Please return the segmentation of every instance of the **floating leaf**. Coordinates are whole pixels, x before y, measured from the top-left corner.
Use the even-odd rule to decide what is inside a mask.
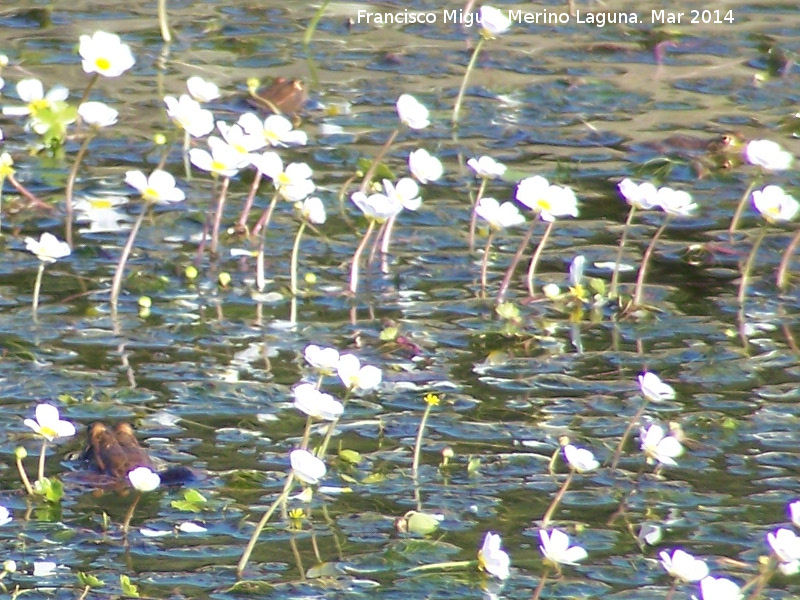
[[[76,576],[80,584],[86,587],[94,588],[101,587],[105,585],[99,578],[94,575],[89,574],[82,572],[78,572]]]
[[[120,583],[122,590],[122,596],[125,597],[138,598],[139,596],[138,589],[136,585],[131,583],[129,576],[122,574],[120,576]]]

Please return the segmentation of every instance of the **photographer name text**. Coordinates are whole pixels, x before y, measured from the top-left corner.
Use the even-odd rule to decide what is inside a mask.
[[[735,20],[733,11],[716,9],[711,10],[695,9],[680,11],[661,9],[652,9],[649,15],[632,12],[587,12],[578,10],[573,14],[543,9],[535,12],[519,10],[508,10],[507,17],[514,24],[530,24],[553,25],[582,24],[598,27],[609,25],[635,25],[639,24],[668,25],[733,24]],[[379,12],[361,9],[357,11],[355,23],[376,25],[397,24],[403,25],[414,24],[459,24],[466,27],[481,26],[479,13],[460,10],[424,11],[413,11]]]

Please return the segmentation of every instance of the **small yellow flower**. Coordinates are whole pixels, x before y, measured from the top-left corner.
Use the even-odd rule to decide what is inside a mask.
[[[289,518],[292,520],[302,520],[305,516],[304,510],[301,508],[294,508],[289,511]]]
[[[441,400],[437,394],[429,393],[424,396],[424,400],[426,404],[432,407],[439,405]]]

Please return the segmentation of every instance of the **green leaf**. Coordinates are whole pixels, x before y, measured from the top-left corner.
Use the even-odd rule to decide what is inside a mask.
[[[97,577],[93,575],[82,572],[78,572],[76,576],[80,584],[87,587],[94,588],[103,587],[105,584]]]
[[[34,491],[44,497],[46,501],[54,504],[58,504],[63,496],[63,484],[58,479],[52,478],[45,478],[34,483]]]
[[[374,473],[369,475],[363,479],[362,484],[366,484],[379,483],[385,481],[386,477],[384,473]]]
[[[227,592],[232,592],[250,595],[265,595],[274,591],[274,586],[264,581],[237,581]]]
[[[188,502],[196,504],[203,504],[207,502],[207,499],[200,493],[194,489],[189,489],[184,492],[184,499]]]
[[[390,326],[385,328],[380,332],[379,337],[380,341],[393,341],[396,339],[399,332],[398,328],[394,326]]]
[[[120,577],[120,582],[122,590],[122,596],[127,597],[138,598],[139,594],[138,589],[136,585],[131,583],[130,579],[127,575],[121,574]]]
[[[187,502],[184,500],[173,500],[170,505],[177,510],[195,513],[199,513],[202,512],[202,508],[194,503]]]
[[[362,458],[360,453],[356,451],[348,449],[343,449],[339,451],[339,458],[349,463],[354,464],[359,464]]]

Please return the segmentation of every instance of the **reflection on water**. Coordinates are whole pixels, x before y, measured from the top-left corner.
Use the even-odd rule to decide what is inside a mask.
[[[477,31],[445,22],[374,26],[353,17],[373,4],[330,4],[307,51],[301,41],[314,7],[266,2],[168,3],[175,42],[162,46],[152,5],[125,7],[80,1],[46,7],[30,2],[0,11],[0,51],[8,55],[2,105],[19,106],[15,84],[28,77],[69,87],[74,104],[88,83],[76,51],[79,36],[103,29],[120,34],[133,50],[137,65],[120,78],[99,80],[90,95],[120,110],[119,122],[92,140],[75,184],[75,252],[47,268],[36,325],[29,313],[38,260],[24,251],[23,237],[49,231],[63,238],[64,188],[81,140],[69,138],[62,152],[31,152],[38,139],[21,117],[2,116],[3,149],[14,157],[17,180],[59,210],[29,207],[6,181],[3,200],[3,260],[0,264],[0,396],[7,411],[0,447],[10,467],[16,446],[25,445],[31,473],[40,447],[21,424],[40,400],[55,402],[74,423],[134,421],[149,452],[170,464],[187,464],[204,475],[197,487],[208,503],[191,513],[180,489],[150,493],[136,507],[127,546],[119,529],[131,498],[66,479],[61,507],[27,502],[14,467],[0,473],[0,502],[13,512],[0,537],[21,571],[6,578],[24,588],[51,585],[73,596],[77,571],[95,574],[117,593],[120,574],[128,574],[146,596],[231,596],[235,566],[255,523],[282,487],[290,450],[301,442],[305,420],[292,406],[291,387],[310,374],[301,353],[309,342],[336,347],[384,370],[380,391],[350,399],[331,445],[325,486],[299,519],[275,518],[263,533],[246,572],[251,591],[275,597],[289,593],[477,598],[489,593],[528,597],[542,576],[538,523],[567,474],[562,459],[549,466],[562,434],[609,466],[628,423],[642,406],[635,375],[648,368],[676,387],[676,399],[646,407],[644,422],[677,423],[686,437],[677,468],[645,466],[635,428],[616,468],[576,476],[553,518],[590,556],[556,580],[551,572],[541,596],[666,595],[670,581],[655,559],[659,550],[681,547],[708,560],[712,574],[746,582],[756,575],[766,533],[790,522],[785,505],[797,497],[797,292],[775,288],[775,273],[795,226],[770,226],[753,263],[744,308],[736,301],[740,271],[761,229],[758,215],[748,208],[735,235],[726,232],[734,210],[751,181],[797,188],[795,169],[759,175],[726,140],[773,139],[797,156],[791,121],[799,91],[792,58],[798,15],[784,7],[729,2],[735,23],[661,27],[515,24],[507,34],[484,45],[470,80],[457,132],[449,124],[453,105]],[[230,180],[217,256],[197,250],[220,184],[201,171],[185,177],[182,136],[168,120],[162,97],[182,94],[192,74],[219,84],[223,97],[208,103],[216,118],[232,124],[245,111],[248,77],[303,79],[311,95],[299,124],[311,143],[279,150],[284,163],[307,161],[328,216],[326,224],[306,229],[299,249],[299,298],[288,299],[290,258],[298,225],[289,203],[278,201],[265,239],[263,291],[255,292],[257,242],[234,228],[254,177],[247,171]],[[485,154],[509,166],[504,176],[487,181],[483,195],[512,201],[517,181],[537,174],[574,189],[580,217],[557,222],[544,249],[535,281],[558,284],[564,296],[525,301],[525,272],[520,267],[507,293],[518,309],[496,314],[493,303],[478,298],[486,232],[479,227],[475,253],[468,246],[470,207],[481,185],[465,162]],[[651,257],[643,301],[655,309],[643,316],[622,316],[609,303],[575,308],[566,271],[578,252],[586,257],[586,278],[608,282],[628,209],[615,188],[625,176],[689,191],[700,207],[692,218],[672,220]],[[402,212],[394,227],[391,252],[364,269],[357,299],[345,295],[351,257],[367,226],[347,198],[361,179],[350,179],[362,159],[374,158],[397,125],[396,98],[411,92],[431,110],[431,127],[401,131],[385,159],[394,180],[407,175],[407,154],[421,146],[444,161],[444,179],[423,186],[420,210]],[[139,204],[123,181],[127,170],[151,171],[162,163],[188,195],[184,207],[154,210],[137,237],[116,322],[109,317],[107,289]],[[513,569],[502,591],[473,571],[405,573],[416,565],[473,559],[487,530],[501,535]],[[526,228],[497,234],[487,257],[489,299],[496,291]],[[637,267],[663,216],[640,211],[629,228],[622,262]],[[411,509],[443,514],[438,532],[422,540],[395,532],[394,521]],[[429,390],[443,396],[427,421],[417,481],[410,477],[414,442]],[[638,545],[639,526],[659,523],[665,536],[656,548]],[[776,577],[763,596],[777,599],[798,593],[792,579]],[[49,451],[48,473],[62,473],[58,460],[83,443],[70,440]],[[65,565],[46,578],[31,578],[33,560]],[[273,196],[265,183],[254,200],[253,224]],[[408,8],[438,13],[460,7],[429,1]],[[632,294],[635,272],[621,273],[622,292]],[[341,399],[345,390],[328,377],[323,388]],[[536,225],[527,257],[546,227]],[[175,529],[190,520],[208,531]],[[147,538],[141,527],[169,533]],[[657,5],[636,8],[647,17]]]

